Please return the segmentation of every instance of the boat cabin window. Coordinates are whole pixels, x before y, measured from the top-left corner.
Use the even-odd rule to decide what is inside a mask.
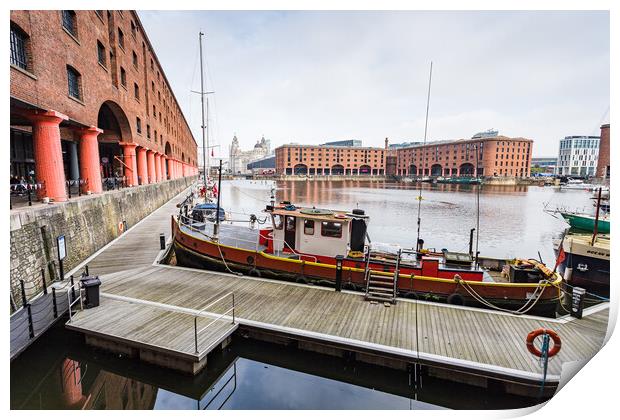
[[[304,234],[309,235],[314,235],[314,221],[312,220],[304,220]]]
[[[282,230],[283,224],[282,216],[278,214],[274,214],[276,215],[273,215],[273,225],[274,229]]]
[[[338,238],[342,237],[342,223],[338,222],[322,222],[321,229],[321,235],[327,237],[333,237]]]

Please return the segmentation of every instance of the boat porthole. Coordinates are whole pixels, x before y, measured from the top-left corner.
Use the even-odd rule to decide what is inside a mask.
[[[454,294],[449,295],[447,299],[447,303],[453,305],[461,306],[464,305],[464,297],[457,293],[452,293]]]
[[[254,264],[254,260],[253,256],[248,256],[246,260],[248,264],[252,265]]]

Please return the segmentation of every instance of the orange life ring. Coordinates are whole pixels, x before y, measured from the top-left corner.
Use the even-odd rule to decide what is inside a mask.
[[[119,223],[118,227],[120,232],[123,232],[124,230],[124,226],[123,222],[119,222]]]
[[[527,348],[530,353],[537,357],[541,357],[542,353],[539,349],[535,347],[533,343],[535,339],[539,336],[543,334],[548,334],[553,341],[553,346],[548,353],[548,357],[553,357],[560,351],[561,347],[561,340],[559,336],[555,331],[548,329],[543,328],[539,328],[529,333],[527,337],[526,342]]]
[[[334,213],[334,217],[338,219],[345,219],[348,217],[344,214],[340,213],[336,213],[335,215]]]

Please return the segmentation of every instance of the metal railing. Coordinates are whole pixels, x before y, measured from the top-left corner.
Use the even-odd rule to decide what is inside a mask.
[[[239,244],[244,243],[250,245],[244,249],[257,251],[259,247],[260,239],[272,240],[276,249],[276,244],[281,244],[289,249],[292,254],[298,256],[300,261],[304,257],[313,261],[314,263],[318,261],[316,256],[295,251],[284,239],[275,239],[261,234],[259,229],[256,232],[256,240],[243,238],[227,234],[222,234],[221,230],[216,238],[211,236],[192,225],[190,218],[180,215],[179,220],[179,225],[186,227],[192,231],[200,234],[210,241],[217,240],[220,244],[228,245],[240,248]],[[204,222],[206,231],[206,225],[215,225],[211,222]],[[230,241],[226,244],[221,241],[221,239],[227,239]],[[191,222],[187,223],[182,220],[184,220]]]
[[[194,316],[195,352],[197,355],[199,352],[198,339],[198,335],[225,316],[232,312],[232,324],[235,325],[235,303],[234,292],[229,292],[204,307]],[[229,296],[232,296],[232,301],[231,308],[224,312],[214,319],[208,324],[199,330],[198,329],[198,317],[210,317],[206,315],[202,315],[206,310]]]
[[[80,285],[80,281],[68,287],[67,292],[68,309],[69,317],[69,322],[73,321],[72,320],[72,307],[78,300],[80,303],[80,310],[83,310],[83,303],[81,290]],[[75,289],[77,285],[78,296],[76,299],[75,295]]]

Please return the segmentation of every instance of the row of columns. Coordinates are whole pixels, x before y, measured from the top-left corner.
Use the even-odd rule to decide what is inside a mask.
[[[44,183],[44,189],[40,190],[40,194],[49,198],[54,201],[67,201],[67,196],[61,144],[60,125],[63,121],[68,120],[67,116],[55,111],[29,111],[22,114],[32,122],[33,145],[35,164],[35,174],[37,181]],[[123,162],[124,172],[129,186],[144,185],[197,174],[197,168],[161,153],[140,146],[136,143],[121,142],[124,158]],[[72,164],[70,168],[72,179],[78,179],[78,165],[73,164],[79,154],[79,177],[86,180],[84,190],[93,193],[102,193],[102,184],[98,142],[97,137],[104,131],[96,127],[92,126],[75,130],[79,137],[79,148],[73,142],[70,147],[69,152]]]

